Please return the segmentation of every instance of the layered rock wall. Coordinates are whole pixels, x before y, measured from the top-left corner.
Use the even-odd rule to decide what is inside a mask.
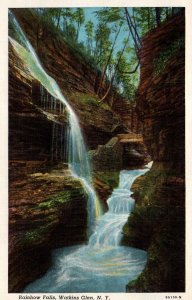
[[[87,229],[87,196],[82,186],[79,181],[73,179],[67,171],[63,172],[56,171],[49,173],[36,173],[29,175],[21,180],[17,180],[10,183],[9,194],[9,292],[21,292],[25,285],[42,275],[51,266],[51,250],[55,248],[85,242],[87,239],[86,227]]]
[[[96,93],[96,86],[100,79],[101,74],[90,62],[85,60],[81,53],[71,47],[64,39],[61,34],[57,33],[40,19],[36,14],[34,10],[26,9],[14,9],[12,10],[30,42],[36,51],[45,69],[57,82],[62,92],[76,112],[83,130],[89,148],[94,149],[100,144],[107,143],[110,138],[119,133],[130,131],[136,121],[135,114],[133,119],[132,105],[128,104],[126,99],[121,98],[116,91],[112,90],[105,103],[99,103],[99,99]],[[108,85],[109,83],[105,83],[100,93],[104,95]],[[108,102],[112,107],[107,104]]]
[[[141,79],[138,91],[137,104],[137,111],[143,125],[144,140],[151,155],[154,162],[151,170],[136,180],[132,188],[136,202],[136,207],[123,229],[124,235],[122,243],[148,250],[148,262],[143,272],[136,281],[129,284],[127,288],[128,292],[185,292],[185,180],[185,151],[184,147],[185,123],[185,97],[184,93],[185,65],[184,39],[185,33],[185,18],[183,12],[181,12],[173,17],[151,32],[143,39],[140,52],[141,66]]]
[[[150,161],[150,157],[147,152],[145,145],[144,146],[142,135],[138,134],[129,133],[127,134],[120,134],[108,141],[108,143],[104,145],[99,145],[97,149],[89,151],[89,154],[92,162],[92,166],[94,171],[120,171],[120,170],[132,167],[141,167],[145,164]]]
[[[81,243],[87,240],[86,227],[87,229],[87,196],[80,182],[73,179],[67,168],[67,164],[64,164],[65,156],[62,152],[68,142],[63,138],[64,134],[63,130],[68,126],[66,116],[64,112],[60,110],[60,104],[57,100],[55,104],[54,112],[50,110],[49,101],[45,103],[41,103],[40,86],[35,80],[29,72],[27,68],[17,56],[10,45],[9,52],[9,169],[9,292],[21,292],[25,285],[34,280],[45,272],[51,264],[51,251],[53,248]]]
[[[155,161],[169,163],[175,169],[183,171],[184,163],[184,119],[185,115],[184,94],[184,68],[185,64],[184,47],[185,46],[184,39],[184,17],[179,14],[163,24],[157,29],[148,34],[144,39],[142,44],[142,48],[140,52],[141,68],[141,76],[137,99],[136,110],[139,116],[140,121],[143,125],[143,131],[144,139],[150,153]]]

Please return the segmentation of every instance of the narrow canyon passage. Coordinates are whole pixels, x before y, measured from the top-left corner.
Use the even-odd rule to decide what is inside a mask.
[[[161,7],[161,22],[147,27],[146,19],[139,23],[142,44],[138,43],[139,49],[138,53],[140,64],[136,64],[135,49],[130,49],[131,40],[119,44],[119,53],[115,51],[120,31],[131,38],[126,18],[134,12],[139,18],[141,14],[155,16],[155,8],[122,8],[117,10],[113,8],[103,8],[97,11],[97,21],[107,17],[124,22],[119,27],[112,21],[108,39],[103,39],[102,32],[97,35],[99,28],[93,24],[93,49],[86,46],[90,45],[91,22],[85,23],[81,26],[88,31],[83,42],[76,36],[74,41],[68,33],[66,28],[56,28],[55,19],[59,11],[63,17],[65,10],[13,8],[9,13],[9,285],[9,293],[36,292],[164,292],[185,290],[185,139],[185,97],[184,93],[185,49],[185,17],[183,9],[174,10]],[[99,48],[104,55],[102,44],[95,43],[100,41],[108,42],[106,57],[97,57]],[[85,15],[89,12],[89,8],[84,8]],[[76,21],[71,19],[69,24],[74,25]],[[146,166],[150,161],[155,163]]]

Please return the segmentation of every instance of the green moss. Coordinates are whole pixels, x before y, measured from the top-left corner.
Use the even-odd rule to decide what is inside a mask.
[[[160,53],[158,57],[154,59],[154,66],[155,74],[157,75],[161,73],[165,68],[169,60],[183,48],[185,43],[184,42],[184,37],[180,38],[168,45],[166,49]]]
[[[62,207],[64,203],[75,201],[75,199],[79,199],[79,197],[82,197],[86,199],[86,192],[82,189],[84,188],[80,188],[79,181],[77,187],[75,182],[74,180],[74,187],[72,190],[71,188],[59,193],[53,195],[49,197],[44,201],[39,204],[35,205],[30,211],[33,216],[34,211],[40,213],[42,216],[41,223],[40,225],[37,223],[35,228],[32,229],[26,232],[23,237],[22,240],[23,245],[25,246],[38,243],[38,241],[42,241],[42,240],[45,236],[50,234],[53,229],[55,228],[54,224],[57,223],[58,213]],[[54,210],[53,214],[45,213],[45,216],[43,211],[47,210],[51,210],[53,209]]]
[[[59,193],[50,197],[46,200],[38,205],[38,207],[34,209],[40,209],[44,210],[56,207],[59,205],[71,200],[71,197],[72,191],[67,190],[63,192],[61,192]]]
[[[167,169],[167,170],[160,167],[159,168],[155,167],[156,168],[153,168],[148,172],[144,175],[141,176],[136,179],[131,189],[134,192],[133,197],[137,200],[137,204],[141,206],[154,205],[158,205],[159,201],[159,191],[164,183],[166,182],[167,178],[172,176],[175,175],[171,170]]]
[[[135,209],[131,214],[129,217],[128,222],[124,225],[123,230],[123,235],[122,244],[132,246],[146,250],[149,246],[151,242],[152,237],[164,219],[163,218],[165,214],[165,210],[161,207],[157,206],[141,206],[141,207],[137,205]],[[158,224],[158,226],[155,225]]]
[[[107,103],[103,102],[100,102],[100,101],[99,97],[95,96],[91,94],[81,93],[75,93],[72,98],[72,100],[73,102],[78,104],[82,106],[89,107],[89,106],[94,108],[98,108],[98,107],[102,108],[106,110],[110,110],[110,109]]]
[[[158,220],[156,225],[157,229],[153,237],[152,241],[148,250],[148,260],[144,272],[140,275],[136,281],[129,283],[127,287],[128,291],[147,292],[180,292],[184,291],[185,265],[184,259],[185,255],[184,236],[184,210],[172,207],[170,214],[165,214],[162,221],[159,227]]]
[[[48,232],[49,232],[49,231],[51,224],[52,223],[46,223],[46,224],[37,228],[31,230],[27,232],[26,233],[23,238],[23,244],[26,245],[30,245],[36,243],[38,243],[38,241],[42,241],[44,235]]]
[[[129,218],[123,229],[124,237],[122,241],[123,244],[144,249],[148,251],[148,260],[145,268],[136,281],[130,282],[127,286],[127,292],[163,292],[184,291],[184,259],[185,255],[184,246],[184,234],[185,226],[184,222],[185,218],[184,211],[184,185],[175,183],[171,178],[178,178],[172,169],[168,169],[164,168],[160,165],[156,165],[153,169],[143,176],[137,179],[137,183],[135,181],[133,190],[137,200],[136,206]],[[173,184],[169,185],[171,181]]]
[[[29,242],[33,242],[38,241],[41,237],[41,235],[39,231],[37,230],[34,230],[27,232],[25,235],[24,239],[26,243]]]
[[[94,177],[97,178],[105,184],[109,186],[109,187],[113,189],[113,188],[117,188],[119,183],[119,171],[112,171],[106,172],[108,171],[103,172],[99,171],[101,172],[96,172],[94,173]]]

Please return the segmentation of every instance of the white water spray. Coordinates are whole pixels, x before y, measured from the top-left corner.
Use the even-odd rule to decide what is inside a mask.
[[[143,269],[146,262],[146,252],[138,249],[119,245],[122,237],[122,228],[134,207],[134,201],[131,197],[131,193],[130,189],[133,182],[138,176],[143,174],[149,170],[146,168],[141,170],[120,171],[120,180],[118,188],[114,189],[112,194],[108,200],[109,211],[99,218],[94,232],[90,237],[88,245],[62,248],[58,250],[54,251],[53,261],[53,265],[43,277],[31,283],[25,288],[24,292],[66,292],[82,292],[125,292],[125,286],[130,281],[136,279]]]
[[[60,100],[60,112],[62,108],[61,104],[65,105],[69,114],[69,124],[70,128],[69,139],[69,165],[74,176],[79,178],[82,182],[88,194],[89,200],[88,208],[89,208],[88,215],[89,213],[89,227],[92,227],[93,222],[98,214],[101,214],[101,207],[98,200],[95,192],[91,184],[91,175],[89,161],[81,130],[79,124],[78,119],[73,110],[63,95],[58,85],[55,80],[46,73],[40,62],[38,57],[35,52],[35,51],[22,30],[15,17],[11,11],[9,11],[10,30],[11,36],[9,36],[9,40],[17,54],[29,70],[31,74],[35,79],[39,81],[42,86],[46,89],[56,102],[57,99]],[[43,97],[43,104],[46,108],[46,101],[47,93],[41,89]],[[97,207],[97,210],[93,209]]]

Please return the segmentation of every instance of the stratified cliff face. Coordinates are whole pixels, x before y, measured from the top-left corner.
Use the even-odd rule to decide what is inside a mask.
[[[87,241],[86,227],[87,229],[87,196],[80,182],[73,179],[67,171],[60,171],[56,170],[46,174],[36,173],[29,175],[21,180],[14,181],[10,184],[9,195],[9,265],[9,292],[21,292],[25,285],[42,275],[51,265],[51,250],[55,248],[65,246],[81,243]]]
[[[138,91],[137,104],[136,109],[138,113],[140,122],[143,122],[143,133],[146,145],[155,162],[168,163],[170,168],[183,172],[184,168],[184,108],[184,57],[184,16],[178,15],[164,24],[159,28],[148,34],[143,41],[142,48],[140,53],[141,65],[141,77]]]
[[[151,170],[136,180],[132,188],[137,205],[124,228],[124,235],[122,243],[148,250],[148,262],[143,272],[136,281],[128,285],[127,292],[183,292],[185,289],[185,234],[185,185],[184,181],[185,155],[184,144],[185,124],[184,119],[185,115],[184,78],[184,14],[180,13],[150,33],[143,39],[142,48],[140,52],[141,64],[141,79],[137,99],[137,111],[143,125],[143,129],[144,139],[154,162]]]
[[[56,107],[53,114],[49,113],[48,104],[46,102],[46,109],[42,109],[43,104],[38,98],[38,94],[34,93],[34,86],[39,86],[27,69],[15,54],[10,45],[9,52],[9,171],[9,292],[21,292],[25,285],[39,276],[48,269],[51,263],[51,249],[58,247],[85,242],[87,238],[86,227],[87,229],[87,196],[80,182],[72,177],[67,167],[63,162],[66,158],[63,152],[65,142],[64,135],[64,131],[67,126],[66,115],[59,111],[59,103],[56,103]]]
[[[88,62],[84,61],[80,54],[79,54],[65,42],[61,36],[60,36],[39,19],[33,10],[27,9],[14,9],[12,10],[30,42],[36,51],[45,69],[57,82],[62,92],[74,109],[79,119],[81,125],[89,148],[94,150],[100,144],[105,144],[112,137],[116,134],[131,130],[134,126],[135,121],[135,114],[133,121],[132,114],[132,106],[127,103],[126,99],[122,99],[114,90],[110,92],[106,102],[113,104],[111,109],[106,103],[100,104],[98,102],[98,97],[96,94],[96,88],[101,76],[99,72]],[[105,94],[106,87],[103,87],[103,92],[101,89],[101,94]]]
[[[35,279],[46,271],[51,263],[51,252],[53,248],[82,243],[86,241],[87,237],[86,229],[87,225],[87,196],[80,182],[72,178],[67,168],[68,153],[65,146],[67,142],[68,118],[65,109],[59,101],[53,102],[51,97],[43,87],[36,81],[27,68],[19,58],[10,44],[9,49],[9,207],[10,211],[9,216],[9,292],[21,292],[25,285]],[[99,105],[95,98],[93,82],[91,76],[96,74],[87,64],[74,56],[69,49],[51,36],[39,41],[38,48],[41,58],[49,74],[53,76],[60,85],[64,93],[68,96],[78,115],[91,148],[106,142],[116,132],[124,130],[120,118],[105,104]],[[114,173],[114,179],[111,179],[111,174],[98,173],[95,182],[96,189],[103,200],[110,194],[112,186],[118,182],[118,174]],[[31,24],[37,25],[36,21],[25,18],[24,23],[28,30],[29,37],[34,42],[36,32],[32,30]],[[18,10],[22,17],[22,11]],[[34,16],[30,12],[28,16]]]

